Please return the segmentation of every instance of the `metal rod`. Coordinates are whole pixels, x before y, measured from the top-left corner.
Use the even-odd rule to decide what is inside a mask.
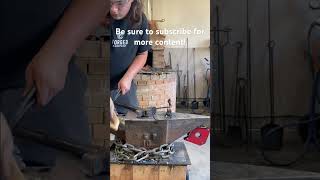
[[[187,96],[187,100],[189,97],[189,42],[187,37],[187,94],[186,92]],[[188,108],[188,101],[186,104]]]
[[[195,60],[195,48],[193,48],[193,66],[194,64],[193,68],[194,74],[193,73],[194,78],[193,76],[194,82],[194,101],[196,101],[196,70],[195,65],[196,67]]]
[[[269,85],[270,91],[269,89],[270,97],[270,115],[271,117],[270,122],[273,124],[275,120],[274,117],[273,119],[275,113],[274,112],[274,71],[273,67],[274,55],[274,42],[275,41],[271,40],[271,4],[270,0],[268,0],[268,41],[269,59]]]
[[[250,14],[250,4],[249,0],[246,0],[246,20],[247,26],[246,24],[247,42],[247,48],[246,46],[247,54],[246,53],[247,61],[247,70],[246,74],[247,78],[247,107],[247,118],[252,116],[251,102],[252,104],[252,85],[251,81],[252,77],[251,72],[251,32],[250,18],[249,20]],[[250,118],[249,127],[249,129],[252,129],[252,119]],[[250,132],[249,138],[251,141],[252,137],[252,135]]]

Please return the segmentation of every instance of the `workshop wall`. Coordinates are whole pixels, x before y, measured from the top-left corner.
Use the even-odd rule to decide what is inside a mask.
[[[176,35],[172,36],[168,35],[167,38],[175,40],[176,39],[184,39],[189,38],[189,48],[209,47],[210,41],[210,0],[200,0],[196,1],[192,0],[162,0],[160,1],[156,0],[152,0],[152,14],[153,20],[158,20],[165,19],[165,22],[158,23],[160,29],[166,28],[169,29],[177,29],[181,28],[190,29],[196,28],[199,29],[203,29],[205,33],[201,35]]]
[[[193,87],[193,52],[192,48],[195,48],[195,53],[196,85],[196,98],[205,98],[207,95],[207,84],[205,78],[206,69],[202,61],[205,58],[210,59],[210,52],[209,48],[210,42],[210,0],[201,0],[196,2],[192,0],[163,0],[159,1],[155,0],[151,0],[152,8],[151,17],[155,20],[165,19],[165,22],[158,22],[159,29],[177,29],[181,28],[190,29],[196,28],[199,29],[203,29],[205,33],[201,35],[177,35],[173,36],[167,35],[165,39],[177,40],[182,39],[186,40],[188,38],[189,43],[188,44],[189,49],[187,54],[187,45],[174,47],[166,46],[164,56],[165,54],[165,61],[168,66],[169,62],[169,52],[171,53],[172,67],[175,71],[179,63],[179,69],[182,70],[182,75],[180,78],[180,97],[182,97],[183,77],[187,72],[187,65],[189,68],[189,97],[194,98]],[[188,65],[187,64],[187,55],[189,60]],[[177,89],[177,98],[179,94]]]
[[[318,12],[310,10],[308,6],[309,1],[293,0],[273,0],[271,3],[271,35],[276,44],[274,54],[275,108],[276,115],[302,115],[308,112],[311,93],[311,75],[308,62],[304,57],[304,52],[306,45],[307,30],[309,25],[317,16]],[[252,112],[254,116],[261,116],[269,114],[268,56],[267,41],[267,0],[258,0],[256,1],[249,1],[251,12],[250,20],[252,28]],[[222,28],[227,26],[232,28],[231,39],[232,43],[239,41],[243,42],[244,47],[246,47],[246,1],[226,0],[214,0],[211,5],[213,11],[216,5],[219,4],[221,13],[220,20]],[[235,65],[236,49],[230,45],[225,48],[225,68],[226,102],[227,114],[233,113],[233,93],[231,89],[235,76]],[[241,72],[245,74],[246,49],[243,47],[241,58]],[[217,13],[213,12],[212,24]],[[214,95],[215,99],[217,99],[217,94]]]
[[[184,97],[183,96],[184,75],[187,75],[187,66],[189,70],[189,97],[192,98],[194,97],[194,93],[193,86],[194,82],[193,75],[194,70],[193,57],[195,57],[196,84],[196,97],[199,98],[205,98],[207,95],[207,87],[208,89],[207,83],[205,77],[208,66],[205,63],[204,57],[210,60],[210,52],[209,48],[195,48],[195,56],[193,56],[193,49],[189,47],[188,54],[187,56],[187,49],[185,48],[166,48],[165,51],[165,58],[166,64],[169,64],[169,51],[171,54],[172,69],[177,70],[177,64],[179,64],[179,70],[183,70],[180,79],[180,98]],[[177,97],[179,96],[178,89],[177,90]],[[178,77],[177,79],[177,85],[178,83]],[[187,64],[187,60],[188,58],[188,62]],[[184,83],[187,83],[187,79],[186,82]]]

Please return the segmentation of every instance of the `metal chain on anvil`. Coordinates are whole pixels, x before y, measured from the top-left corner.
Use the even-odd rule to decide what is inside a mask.
[[[124,144],[115,141],[114,144],[115,145],[114,154],[118,161],[133,161],[137,162],[146,161],[158,161],[162,159],[167,159],[176,152],[173,150],[174,144],[164,144],[159,147],[149,150],[146,149],[142,147],[141,148],[137,148],[130,144]]]

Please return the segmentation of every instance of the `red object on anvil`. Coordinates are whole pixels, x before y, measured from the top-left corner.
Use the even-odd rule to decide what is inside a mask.
[[[202,145],[206,143],[208,137],[210,132],[210,129],[205,127],[199,127],[193,130],[188,133],[187,137],[184,138],[185,140],[198,145]]]

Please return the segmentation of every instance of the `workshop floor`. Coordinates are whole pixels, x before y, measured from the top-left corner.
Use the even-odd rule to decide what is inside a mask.
[[[189,175],[189,180],[209,180],[210,178],[210,139],[209,137],[205,145],[199,146],[194,144],[186,141],[181,138],[176,141],[183,141],[185,145],[189,155],[191,163],[191,166],[188,167]],[[209,116],[209,109],[201,106],[197,110],[193,111],[196,112],[197,114]],[[177,106],[176,112],[185,113],[192,113],[194,112],[189,108],[185,108]]]
[[[189,176],[189,180],[210,180],[210,138],[208,138],[206,143],[200,146],[189,142],[184,140],[182,139],[184,138],[181,138],[176,141],[179,141],[184,142],[191,162],[191,164],[188,168]]]
[[[284,177],[297,178],[303,176],[307,177],[310,175],[318,177],[315,179],[320,179],[320,152],[313,151],[306,154],[304,158],[300,160],[295,164],[288,167],[276,168],[269,166],[263,158],[256,144],[249,146],[247,151],[245,146],[240,147],[235,146],[231,148],[223,146],[219,143],[210,145],[214,150],[214,161],[212,171],[214,175],[215,179],[227,179],[231,177],[249,177],[253,178],[270,177],[277,178]],[[218,142],[222,139],[218,138],[215,138],[215,142]],[[290,153],[281,154],[284,156]],[[232,172],[228,170],[233,169]]]

